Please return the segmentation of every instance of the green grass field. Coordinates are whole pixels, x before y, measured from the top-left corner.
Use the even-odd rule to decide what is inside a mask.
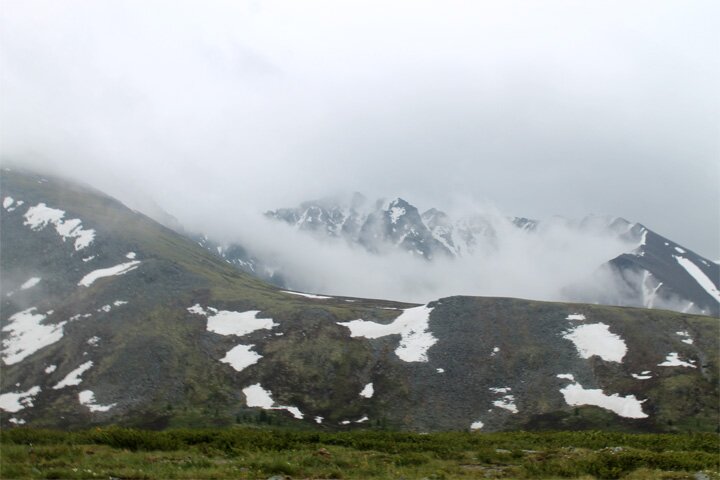
[[[484,434],[456,432],[426,434],[377,431],[326,433],[242,428],[221,430],[170,430],[159,432],[110,427],[71,432],[18,428],[2,431],[0,446],[0,474],[2,478],[199,479],[309,478],[381,479],[530,478],[720,479],[720,437],[715,434],[628,434],[589,431],[536,433],[518,432]]]

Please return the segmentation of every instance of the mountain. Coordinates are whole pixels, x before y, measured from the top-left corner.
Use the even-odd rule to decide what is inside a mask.
[[[619,217],[591,216],[575,221],[557,217],[545,222],[519,217],[507,218],[492,214],[478,213],[455,218],[434,207],[420,214],[416,207],[401,198],[371,203],[357,193],[350,202],[334,199],[306,202],[295,208],[285,208],[266,212],[266,217],[292,225],[300,231],[344,241],[373,253],[380,253],[396,250],[405,251],[420,259],[431,261],[437,258],[452,258],[459,262],[474,255],[490,256],[502,249],[510,231],[535,237],[560,226],[569,232],[593,234],[609,241],[623,241],[627,246],[627,251],[611,257],[596,267],[604,273],[611,272],[616,289],[606,289],[607,282],[599,281],[600,272],[587,271],[587,275],[563,289],[567,300],[616,305],[668,309],[720,317],[720,266],[638,223],[633,223]]]
[[[285,291],[254,278],[187,238],[93,189],[67,180],[5,169],[0,176],[2,211],[0,218],[0,322],[2,338],[0,392],[0,423],[3,428],[24,424],[36,427],[72,428],[111,424],[157,428],[255,423],[319,429],[391,428],[419,430],[604,429],[631,431],[715,430],[718,424],[720,363],[718,319],[666,311],[531,301],[507,298],[447,297],[423,305]]]

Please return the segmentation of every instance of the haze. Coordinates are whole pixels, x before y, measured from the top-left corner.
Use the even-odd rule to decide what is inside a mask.
[[[360,191],[369,196],[404,196],[422,208],[462,209],[467,204],[493,205],[507,214],[542,219],[557,215],[578,218],[590,213],[616,215],[637,221],[707,257],[720,259],[720,186],[718,4],[710,1],[540,2],[498,1],[294,2],[290,1],[216,2],[4,1],[0,10],[1,161],[69,175],[117,196],[130,205],[148,209],[153,202],[189,227],[241,235],[244,220],[261,211],[331,194]]]

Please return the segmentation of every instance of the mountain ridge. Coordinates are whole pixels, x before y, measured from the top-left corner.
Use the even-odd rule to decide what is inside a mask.
[[[3,373],[0,383],[0,422],[5,428],[21,424],[38,427],[72,428],[111,424],[157,428],[255,423],[262,418],[294,428],[390,428],[422,431],[456,429],[479,430],[593,428],[633,431],[712,430],[718,422],[718,320],[663,311],[500,298],[446,297],[422,305],[281,290],[243,273],[195,243],[110,199],[60,179],[5,171],[0,176],[1,195],[23,205],[2,208],[0,235],[0,315]],[[77,229],[93,230],[93,241],[77,244]],[[30,222],[40,204],[48,222]],[[604,341],[586,343],[593,336]]]

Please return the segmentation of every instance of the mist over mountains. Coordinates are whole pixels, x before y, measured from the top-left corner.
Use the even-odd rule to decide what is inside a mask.
[[[263,218],[255,218],[251,228],[244,220],[237,223],[237,237],[220,241],[201,236],[199,242],[243,270],[281,286],[305,291],[421,302],[431,298],[459,293],[470,295],[505,296],[558,301],[573,301],[667,309],[714,315],[718,315],[718,266],[640,224],[618,217],[590,216],[577,220],[556,217],[543,221],[505,215],[497,210],[469,204],[465,211],[450,214],[433,207],[421,213],[413,204],[401,198],[372,201],[357,193],[352,195],[305,202],[294,208],[282,208],[266,212]],[[682,266],[692,262],[692,273]]]

